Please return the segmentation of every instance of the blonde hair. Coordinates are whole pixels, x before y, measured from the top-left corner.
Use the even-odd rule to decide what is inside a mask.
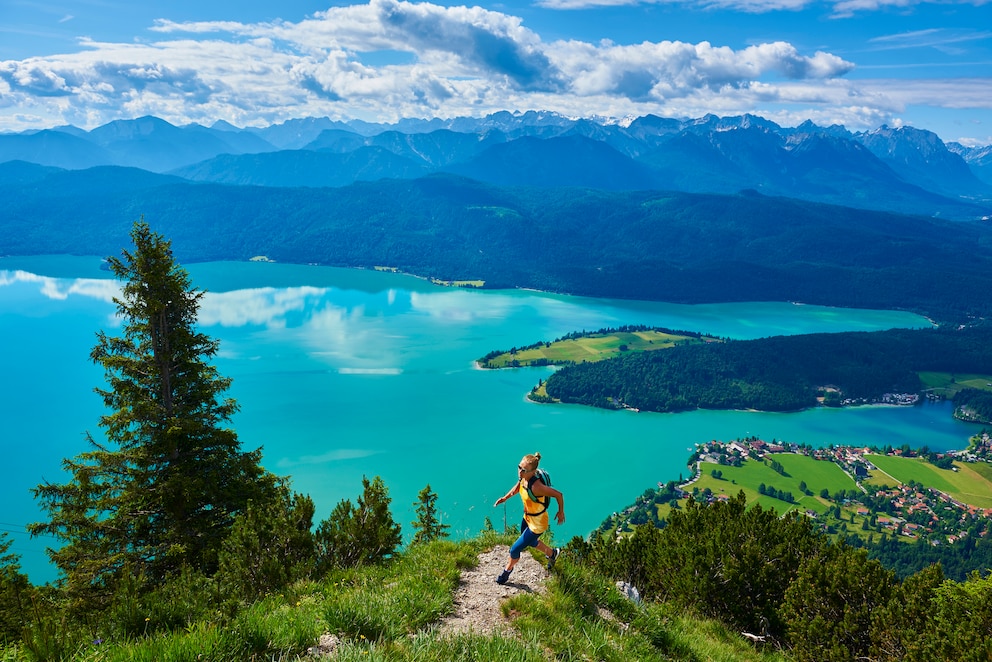
[[[537,469],[539,463],[541,459],[541,454],[538,452],[534,452],[536,453],[526,455],[522,458],[521,462],[526,466],[528,466],[530,471]]]

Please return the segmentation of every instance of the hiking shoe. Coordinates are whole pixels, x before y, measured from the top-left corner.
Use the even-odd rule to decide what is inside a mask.
[[[555,548],[551,554],[548,558],[547,569],[550,572],[553,568],[558,557],[561,552],[561,548]]]
[[[501,574],[496,578],[496,583],[502,585],[506,584],[509,578],[511,571],[509,570],[503,570]]]

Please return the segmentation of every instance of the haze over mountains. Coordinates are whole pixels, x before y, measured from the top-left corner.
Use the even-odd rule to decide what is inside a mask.
[[[948,149],[933,133],[902,127],[852,135],[841,127],[820,128],[808,123],[790,130],[753,116],[679,121],[648,116],[615,124],[536,113],[499,113],[480,119],[410,120],[388,126],[309,119],[245,131],[226,125],[177,127],[155,118],[115,122],[88,132],[68,127],[0,138],[0,255],[62,254],[116,255],[126,243],[131,223],[142,216],[172,240],[179,261],[244,260],[261,254],[277,261],[351,267],[385,266],[446,280],[480,279],[489,287],[529,287],[575,294],[688,302],[787,300],[838,306],[909,309],[945,321],[968,325],[992,317],[992,213],[987,150]]]
[[[440,171],[503,186],[573,186],[620,190],[667,190],[732,194],[749,188],[765,194],[864,208],[965,219],[987,215],[992,194],[992,149],[946,145],[933,133],[907,127],[852,133],[839,126],[819,127],[809,122],[789,129],[755,116],[679,120],[648,116],[620,122],[570,119],[551,112],[520,113],[501,112],[481,118],[406,120],[390,125],[305,118],[263,128],[238,129],[221,121],[209,128],[196,125],[177,127],[153,117],[116,121],[89,131],[66,127],[23,134],[0,135],[0,162],[16,160],[73,170],[112,165],[171,174],[193,181],[260,186],[344,186],[357,181],[415,178]]]

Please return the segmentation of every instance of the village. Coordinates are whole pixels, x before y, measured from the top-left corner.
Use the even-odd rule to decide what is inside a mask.
[[[726,442],[712,441],[698,445],[694,457],[698,471],[699,463],[706,462],[729,466],[739,466],[748,459],[781,467],[774,455],[785,453],[801,454],[818,460],[834,462],[852,478],[857,488],[830,494],[825,488],[818,495],[833,504],[824,514],[811,509],[803,511],[809,516],[822,522],[825,530],[837,532],[839,522],[843,530],[860,529],[864,535],[881,534],[911,540],[922,539],[934,545],[953,543],[968,537],[987,537],[992,529],[992,509],[965,503],[940,490],[912,481],[890,485],[868,480],[878,469],[866,456],[875,455],[921,458],[948,471],[959,472],[953,463],[992,463],[992,434],[984,430],[972,438],[968,449],[943,453],[932,453],[924,449],[841,446],[814,448],[808,445],[775,441],[769,442],[753,437]],[[724,494],[700,493],[694,490],[694,497],[713,501],[728,497]],[[688,484],[681,486],[686,491]]]

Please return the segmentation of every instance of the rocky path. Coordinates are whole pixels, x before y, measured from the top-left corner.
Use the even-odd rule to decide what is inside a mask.
[[[460,584],[454,595],[455,612],[440,624],[439,633],[444,634],[472,631],[477,634],[487,634],[508,628],[509,624],[502,614],[500,607],[501,602],[514,595],[523,592],[544,593],[548,574],[544,565],[535,560],[529,553],[524,553],[515,568],[507,585],[498,585],[495,580],[505,566],[508,556],[509,548],[503,544],[479,555],[477,567],[462,572]]]
[[[506,584],[500,585],[494,581],[504,568],[508,558],[509,546],[499,545],[490,550],[479,554],[477,567],[462,571],[459,585],[454,596],[455,612],[440,623],[436,631],[442,636],[470,632],[481,635],[510,630],[509,622],[502,614],[500,605],[506,599],[522,592],[545,593],[548,574],[545,565],[533,559],[529,552],[523,554]],[[327,633],[320,637],[319,643],[308,651],[308,659],[320,659],[334,654],[340,645],[340,638],[336,635]]]

